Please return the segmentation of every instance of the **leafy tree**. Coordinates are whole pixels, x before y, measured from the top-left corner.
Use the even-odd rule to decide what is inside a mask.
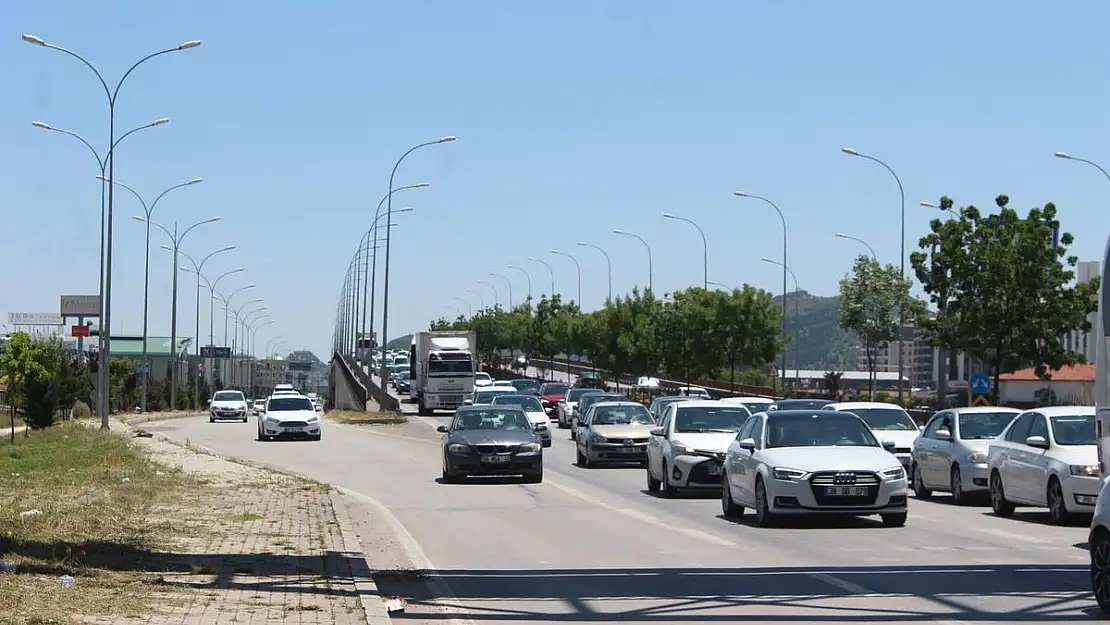
[[[619,333],[619,362],[623,361],[623,371],[637,376],[655,374],[661,370],[663,362],[663,322],[664,308],[663,301],[658,299],[649,289],[642,294],[634,288],[632,293],[623,299],[618,297],[614,303],[617,313],[616,317],[610,319],[610,323],[616,323]]]
[[[711,372],[719,369],[722,361],[720,346],[714,343],[718,338],[715,328],[720,307],[721,292],[695,287],[673,293],[669,304],[664,305],[662,318],[657,320],[661,339],[663,372],[669,377],[690,383],[704,378]]]
[[[34,343],[30,335],[23,332],[17,332],[11,336],[6,348],[0,355],[0,371],[8,387],[7,396],[11,407],[10,418],[10,433],[13,444],[15,439],[15,414],[17,408],[26,410],[27,385],[29,381],[47,374],[38,360]]]
[[[964,351],[988,365],[993,375],[992,399],[998,403],[999,376],[1032,365],[1041,379],[1048,379],[1051,371],[1083,361],[1083,356],[1067,350],[1057,338],[1070,331],[1091,329],[1086,317],[1098,308],[1099,279],[1071,286],[1078,258],[1068,254],[1067,248],[1075,239],[1070,233],[1061,233],[1058,246],[1053,247],[1054,233],[1059,232],[1056,207],[1051,203],[1030,209],[1023,219],[1009,205],[1009,197],[1000,194],[995,201],[999,213],[984,215],[973,205],[962,208],[958,219],[932,221],[931,232],[918,242],[922,251],[911,254],[911,263],[924,289],[938,309],[935,317],[921,319],[921,324],[935,344]]]
[[[716,308],[711,314],[712,326],[710,349],[719,354],[729,370],[731,388],[735,389],[735,372],[740,365],[758,367],[773,361],[778,353],[785,347],[778,333],[781,326],[781,310],[770,293],[746,284],[741,288],[728,293],[717,291]]]
[[[899,339],[901,332],[899,317],[902,307],[906,308],[906,319],[915,318],[922,307],[921,303],[910,297],[910,281],[902,279],[900,269],[890,264],[883,266],[869,256],[859,256],[856,261],[851,272],[840,281],[840,305],[839,320],[842,327],[856,334],[859,339],[867,361],[869,380],[868,384],[869,394],[873,392],[874,384],[875,362],[879,352],[891,342]]]
[[[843,372],[829,371],[824,374],[823,384],[824,384],[826,390],[832,398],[836,398],[840,391],[843,374]]]

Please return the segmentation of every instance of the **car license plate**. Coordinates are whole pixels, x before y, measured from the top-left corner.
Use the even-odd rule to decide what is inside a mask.
[[[865,497],[869,495],[869,489],[866,487],[844,486],[831,486],[826,488],[826,495],[836,497]]]
[[[707,468],[708,475],[716,476],[721,474],[721,466],[714,464],[710,464]]]
[[[481,456],[481,461],[487,463],[495,463],[493,464],[507,463],[511,460],[509,456],[492,455]]]
[[[300,433],[304,432],[304,428],[296,427],[288,427],[284,428],[286,432],[293,433]]]
[[[637,448],[633,446],[625,446],[620,449],[621,453],[626,453],[630,454],[633,453],[637,453]]]

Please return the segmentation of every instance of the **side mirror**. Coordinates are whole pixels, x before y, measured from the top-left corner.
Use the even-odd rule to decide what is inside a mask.
[[[437,426],[436,431],[440,433],[447,433],[448,429],[446,425],[441,425]]]
[[[210,405],[211,401],[210,399],[206,399],[205,402],[206,405]]]
[[[662,427],[655,427],[650,430],[650,435],[653,436],[662,436],[664,435],[664,431]]]
[[[895,441],[887,440],[881,442],[883,449],[891,453],[894,453],[896,449],[896,445]]]
[[[1030,436],[1025,439],[1025,443],[1027,446],[1039,448],[1044,449],[1048,449],[1049,445],[1045,437],[1041,436]]]
[[[746,438],[739,441],[738,445],[740,448],[752,451],[756,448],[756,441],[752,438]]]
[[[542,424],[538,424],[533,428],[538,432],[547,431],[548,429],[547,425]]]
[[[463,405],[471,405],[473,404],[473,400],[471,398],[467,398],[463,400]]]
[[[951,441],[953,437],[951,433],[948,429],[942,428],[937,430],[934,437],[940,440]]]

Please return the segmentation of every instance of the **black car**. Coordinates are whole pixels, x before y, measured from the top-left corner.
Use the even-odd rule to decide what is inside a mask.
[[[605,383],[602,377],[598,372],[588,371],[579,374],[574,384],[574,388],[594,388],[603,390],[607,388]]]
[[[768,411],[789,410],[820,410],[834,402],[826,399],[812,399],[801,398],[797,399],[787,399],[775,401],[768,407]]]
[[[538,395],[541,385],[540,381],[528,378],[510,380],[509,382],[520,394]]]
[[[545,429],[544,425],[532,425],[524,411],[513,408],[485,405],[459,408],[450,425],[437,427],[437,431],[443,433],[442,464],[442,480],[447,483],[454,483],[471,476],[493,476],[522,475],[527,483],[541,483],[543,478],[543,442],[536,430]]]

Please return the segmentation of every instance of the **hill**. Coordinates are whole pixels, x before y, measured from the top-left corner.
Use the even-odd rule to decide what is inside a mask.
[[[798,367],[802,369],[831,370],[856,369],[858,342],[854,336],[841,328],[838,321],[839,296],[824,297],[815,296],[800,290],[800,297],[797,301],[800,325],[795,316],[795,293],[786,293],[787,327],[788,334],[797,334],[795,341],[798,350]],[[792,344],[788,355],[788,367],[793,368],[795,344]],[[776,296],[773,300],[781,306],[782,296]]]
[[[413,334],[407,334],[387,342],[385,346],[386,349],[401,350],[408,351],[412,344]]]

